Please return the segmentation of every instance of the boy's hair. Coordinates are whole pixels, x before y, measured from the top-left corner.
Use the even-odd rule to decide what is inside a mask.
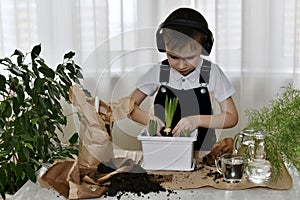
[[[183,34],[198,42],[202,46],[204,50],[202,54],[209,55],[213,44],[213,36],[211,32],[208,28],[208,24],[204,17],[197,11],[193,9],[189,8],[179,8],[171,13],[166,19],[160,26],[156,34],[157,38],[157,44],[159,51],[164,52],[165,48],[166,42],[170,44],[173,43],[173,44],[177,41],[179,45],[186,42],[186,40],[182,40],[183,37],[175,37],[173,36]],[[170,41],[171,37],[175,41]],[[166,38],[168,41],[165,41]]]
[[[201,39],[202,34],[199,33],[199,31],[195,33],[190,33],[194,35],[192,36],[188,36],[178,31],[176,31],[166,28],[163,33],[163,37],[165,49],[167,51],[175,51],[175,52],[179,50],[179,52],[185,51],[187,50],[192,52],[197,50],[202,47],[199,45],[201,44],[202,38]]]

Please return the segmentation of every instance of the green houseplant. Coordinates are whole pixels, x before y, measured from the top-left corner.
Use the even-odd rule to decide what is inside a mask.
[[[290,85],[285,87],[281,87],[282,91],[276,95],[275,99],[271,99],[269,105],[266,106],[259,110],[251,109],[247,111],[248,119],[248,126],[250,127],[263,128],[266,134],[265,143],[265,147],[267,158],[271,163],[273,167],[275,178],[279,178],[281,171],[281,166],[282,158],[283,160],[292,164],[300,171],[300,91],[294,88]]]
[[[35,172],[40,168],[43,163],[51,163],[53,160],[66,157],[70,157],[76,152],[76,148],[72,148],[64,147],[58,137],[58,132],[63,132],[62,127],[67,124],[67,119],[63,113],[63,109],[60,103],[61,100],[69,101],[69,88],[74,83],[80,84],[80,79],[82,79],[81,69],[73,60],[75,53],[71,52],[64,55],[62,63],[57,66],[56,70],[51,69],[40,55],[41,49],[41,45],[37,45],[28,53],[24,54],[20,51],[16,49],[11,57],[0,59],[0,69],[7,71],[7,76],[0,74],[0,192],[2,197],[5,198],[5,193],[14,193],[29,179],[36,182]],[[73,137],[71,137],[70,142],[76,143],[78,134],[74,133]]]

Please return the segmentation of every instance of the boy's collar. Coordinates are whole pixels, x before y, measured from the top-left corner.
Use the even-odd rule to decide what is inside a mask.
[[[196,67],[191,73],[186,76],[184,76],[178,72],[178,71],[171,67],[171,71],[173,71],[174,77],[175,80],[178,81],[181,79],[187,79],[191,81],[192,82],[198,81],[202,63],[203,63],[203,59],[204,58],[200,57],[199,61]]]

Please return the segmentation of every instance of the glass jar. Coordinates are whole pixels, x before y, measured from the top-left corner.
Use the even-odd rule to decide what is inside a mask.
[[[271,167],[272,167],[269,161],[267,160],[266,159],[266,155],[264,142],[265,138],[265,133],[261,131],[258,131],[253,134],[254,142],[248,145],[248,151],[250,158],[245,169],[247,176],[248,181],[259,184],[269,182],[271,178]]]
[[[250,127],[246,127],[248,128],[245,128],[236,135],[234,136],[234,140],[233,147],[236,154],[239,155],[244,156],[248,159],[249,158],[248,149],[248,145],[254,143],[254,134],[256,130],[257,129]]]

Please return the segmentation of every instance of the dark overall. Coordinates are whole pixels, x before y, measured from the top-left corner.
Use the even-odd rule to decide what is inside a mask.
[[[211,66],[211,62],[207,60],[203,60],[203,65],[202,63],[199,79],[200,87],[187,90],[180,90],[172,88],[166,85],[169,81],[170,71],[170,67],[168,61],[164,60],[161,64],[160,69],[160,81],[161,85],[158,91],[154,101],[154,112],[156,116],[160,118],[164,123],[165,119],[165,113],[164,108],[166,95],[170,98],[178,97],[179,103],[175,112],[172,123],[171,127],[174,128],[181,118],[193,115],[212,115],[212,109],[209,92],[207,86],[209,82],[210,72]],[[198,136],[197,140],[194,144],[194,150],[202,150],[207,151],[211,150],[216,140],[214,129],[210,129],[206,128],[198,127]]]

